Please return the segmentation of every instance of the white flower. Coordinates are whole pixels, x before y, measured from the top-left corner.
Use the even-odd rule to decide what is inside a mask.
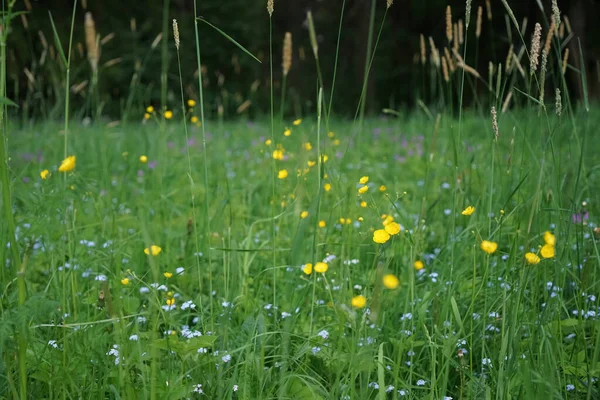
[[[313,355],[314,355],[321,351],[321,348],[317,346],[313,347],[311,350]]]
[[[233,385],[233,389],[232,387],[233,392],[237,392],[239,388],[238,389],[238,385]]]
[[[416,383],[417,386],[424,386],[426,383],[426,381],[422,379],[419,379]]]
[[[197,393],[202,394],[204,393],[202,389],[202,384],[195,384],[193,388],[193,392]]]
[[[231,355],[227,354],[221,357],[222,361],[226,363],[230,361],[231,359]]]
[[[325,340],[328,339],[329,335],[328,331],[326,330],[322,330],[316,335],[321,337]]]
[[[139,338],[137,334],[132,334],[129,338],[130,341],[138,341]]]
[[[282,312],[281,317],[283,319],[287,318],[287,317],[291,316],[291,314],[287,312]]]
[[[566,390],[568,391],[572,391],[575,390],[575,386],[572,384],[567,384],[566,386]]]
[[[48,340],[48,345],[51,346],[56,349],[57,347],[58,349],[57,341],[55,340],[50,340],[49,342]]]
[[[208,349],[203,347],[200,348],[196,351],[200,354],[204,354],[208,352]]]

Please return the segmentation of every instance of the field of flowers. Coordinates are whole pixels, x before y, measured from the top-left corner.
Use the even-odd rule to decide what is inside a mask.
[[[10,243],[0,248],[2,295],[0,394],[6,398],[16,395],[16,342],[27,339],[26,371],[30,394],[85,398],[339,398],[490,398],[598,398],[598,230],[595,219],[598,201],[598,175],[593,141],[594,114],[574,116],[571,121],[548,116],[549,131],[535,133],[535,122],[524,115],[501,115],[494,125],[491,116],[467,115],[459,138],[457,121],[444,115],[433,121],[424,116],[367,120],[361,131],[348,122],[332,120],[328,131],[318,119],[291,120],[276,129],[275,141],[270,140],[268,122],[205,125],[205,143],[200,126],[184,126],[169,115],[149,109],[144,123],[129,127],[71,126],[69,156],[64,160],[59,126],[39,125],[18,131],[11,143],[16,239],[23,257],[20,271],[26,279],[26,301],[18,307]],[[189,113],[194,113],[195,101],[189,101]],[[21,340],[12,333],[27,332]]]
[[[479,4],[469,31],[472,3],[467,0],[465,10],[446,9],[446,38],[420,38],[421,51],[414,60],[423,85],[411,114],[384,108],[378,117],[365,117],[364,104],[372,58],[367,56],[365,80],[354,120],[332,113],[335,83],[324,83],[319,64],[317,36],[310,11],[306,18],[318,75],[316,103],[293,113],[285,108],[285,79],[292,63],[291,33],[284,36],[281,97],[273,95],[273,48],[270,54],[270,115],[252,119],[245,114],[252,101],[242,102],[235,118],[224,113],[222,103],[205,104],[198,24],[206,20],[195,18],[198,92],[184,88],[179,55],[181,40],[177,23],[167,24],[151,49],[164,37],[161,103],[137,105],[139,82],[133,79],[121,120],[106,123],[93,88],[98,79],[99,41],[90,12],[85,14],[86,53],[93,75],[87,108],[73,116],[69,108],[72,32],[66,57],[53,21],[57,70],[64,71],[64,121],[16,122],[15,103],[6,97],[6,29],[0,29],[0,206],[0,399],[84,398],[217,399],[600,399],[600,259],[599,242],[600,166],[598,161],[600,109],[589,102],[584,68],[569,64],[570,25],[553,0],[552,15],[528,31],[526,18],[521,25],[505,0],[508,37],[522,40],[510,45],[505,65],[489,63],[487,78],[467,63],[468,33],[479,47],[484,7]],[[169,47],[177,55],[179,96],[167,88]],[[571,98],[566,75],[579,77],[583,91],[581,102]],[[244,55],[259,60],[227,34],[215,28]],[[3,23],[15,22],[14,2],[9,2]],[[474,98],[469,106],[462,100],[467,87]],[[138,108],[138,122],[125,118]],[[274,2],[267,1],[267,11],[272,17]],[[487,0],[487,21],[491,21],[491,5]]]

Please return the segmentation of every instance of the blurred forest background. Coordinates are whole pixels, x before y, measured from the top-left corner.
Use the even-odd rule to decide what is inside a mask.
[[[145,105],[161,106],[161,53],[164,40],[159,41],[164,22],[168,21],[168,94],[166,107],[177,108],[179,90],[171,21],[176,18],[180,26],[183,76],[189,98],[197,98],[197,74],[192,0],[154,0],[138,1],[116,0],[78,1],[75,17],[70,85],[72,108],[75,117],[93,116],[93,109],[100,109],[99,115],[115,119],[139,119]],[[223,105],[225,117],[245,113],[251,117],[263,115],[269,109],[269,20],[265,0],[198,0],[198,14],[232,36],[263,62],[259,64],[207,25],[199,25],[207,112],[209,117],[215,117],[219,105]],[[57,54],[49,13],[53,18],[63,46],[67,50],[73,2],[65,0],[17,1],[17,10],[28,11],[12,22],[8,51],[8,97],[18,103],[23,120],[61,117],[64,106],[64,67]],[[368,86],[367,110],[375,113],[386,107],[396,109],[414,106],[419,99],[428,101],[423,82],[424,68],[420,63],[420,34],[433,38],[439,45],[444,42],[446,5],[452,5],[454,19],[464,18],[465,0],[395,0],[387,13]],[[280,91],[282,46],[285,32],[291,32],[293,37],[293,63],[287,82],[289,115],[299,115],[311,109],[316,97],[317,74],[307,29],[306,12],[312,10],[319,42],[319,55],[326,91],[332,80],[336,44],[343,0],[275,0],[273,19],[273,40],[276,96]],[[375,38],[386,10],[386,0],[346,0],[345,5],[333,110],[337,114],[354,116],[363,81],[372,6],[376,11],[374,21]],[[596,0],[559,0],[560,11],[569,18],[574,35],[567,45],[571,51],[570,64],[579,70],[580,64],[577,36],[581,40],[591,97],[597,97],[600,91],[600,28],[600,3]],[[486,7],[484,0],[474,0],[467,58],[468,65],[477,66],[485,77],[489,60],[503,64],[510,45],[506,27],[510,25],[501,0],[491,0],[492,20],[484,13],[482,35],[477,45],[474,34],[477,7]],[[508,1],[519,20],[528,19],[525,41],[529,46],[534,23],[539,21],[547,32],[551,11],[551,0]],[[86,54],[84,23],[86,11],[93,16],[100,45],[100,53],[95,100],[88,94],[94,78]],[[582,91],[579,74],[571,73],[568,79],[572,96],[580,98]],[[516,49],[523,46],[513,28],[512,41]],[[164,19],[164,9],[168,10],[168,19]]]

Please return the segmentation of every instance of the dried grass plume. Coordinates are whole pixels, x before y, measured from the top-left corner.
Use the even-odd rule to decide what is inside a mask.
[[[542,28],[540,24],[536,23],[533,36],[532,41],[530,52],[530,75],[532,75],[536,72],[539,62],[540,45],[541,39]]]
[[[284,77],[287,76],[292,65],[292,35],[290,32],[286,32],[284,39],[283,48],[283,53],[282,68]]]
[[[87,48],[87,56],[93,72],[96,74],[99,60],[99,52],[98,47],[97,36],[94,19],[91,12],[86,12],[85,17],[84,25],[86,46]]]

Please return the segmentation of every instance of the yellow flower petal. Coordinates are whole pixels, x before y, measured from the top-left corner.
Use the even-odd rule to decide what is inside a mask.
[[[364,308],[366,305],[366,300],[365,296],[360,295],[352,298],[351,303],[352,306],[356,308]]]
[[[312,263],[306,263],[302,268],[303,273],[307,275],[309,275],[311,274],[313,270],[313,266]]]
[[[161,253],[162,250],[161,247],[154,245],[153,245],[149,248],[145,248],[144,251],[145,254],[148,255],[156,256]]]
[[[383,284],[386,288],[391,289],[396,289],[399,285],[399,280],[395,275],[391,274],[388,274],[383,276]]]
[[[384,229],[380,229],[373,232],[373,240],[375,243],[382,244],[386,243],[390,238],[391,237],[389,233],[385,230]]]
[[[553,245],[549,244],[545,244],[540,251],[541,256],[546,259],[550,258],[553,258],[555,255],[555,249]]]
[[[556,245],[556,240],[555,235],[548,231],[547,230],[544,234],[544,239],[545,243],[549,245],[554,246]]]
[[[525,254],[525,258],[528,264],[534,265],[540,262],[540,257],[533,253],[529,252]]]
[[[424,267],[424,263],[422,261],[418,260],[416,260],[413,265],[415,270],[422,270]]]
[[[327,264],[323,262],[317,262],[314,267],[314,271],[318,273],[325,273],[328,269],[328,264]]]
[[[69,172],[73,170],[76,166],[76,156],[73,155],[68,157],[63,160],[59,168],[59,172]]]
[[[480,246],[482,250],[488,254],[492,254],[497,251],[498,246],[499,245],[495,242],[485,240],[483,241],[482,241]]]
[[[462,211],[462,215],[469,216],[473,214],[475,210],[476,209],[472,206],[469,206]]]
[[[46,169],[42,171],[41,170],[40,175],[41,179],[45,180],[46,179],[50,176],[50,174],[48,170]]]
[[[364,185],[368,183],[369,179],[369,177],[368,176],[364,176],[360,178],[359,183],[362,185]]]
[[[401,231],[401,227],[398,223],[394,222],[391,222],[386,225],[385,226],[385,231],[391,235],[395,235],[399,233]]]

